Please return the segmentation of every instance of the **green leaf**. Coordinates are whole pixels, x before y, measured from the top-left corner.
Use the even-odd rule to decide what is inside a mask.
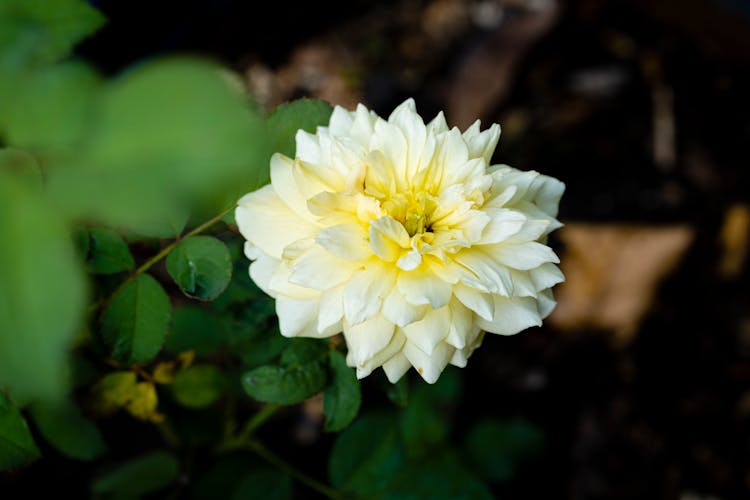
[[[214,299],[225,290],[231,278],[232,270],[232,265],[228,248],[221,240],[208,236],[193,236],[185,239],[169,254],[166,262],[167,270],[170,275],[188,297],[209,301]]]
[[[223,374],[218,368],[213,365],[194,365],[176,374],[171,386],[173,395],[176,401],[182,405],[191,408],[203,408],[209,406],[220,398],[226,386],[226,380]]]
[[[275,366],[267,365],[256,368],[242,375],[242,385],[247,394],[259,401],[283,404],[297,404],[322,391],[326,383],[327,374],[322,362],[316,361],[303,364],[299,364],[288,366]]]
[[[329,354],[331,371],[333,375],[332,382],[324,392],[324,411],[326,418],[325,427],[328,432],[337,432],[347,427],[356,417],[361,404],[361,396],[360,385],[353,368],[347,366],[344,355],[332,349]]]
[[[218,316],[201,307],[191,306],[182,306],[174,309],[170,333],[167,338],[164,347],[165,351],[175,355],[188,350],[194,350],[196,355],[203,356],[212,354],[220,349],[226,337],[223,324]]]
[[[512,478],[519,466],[539,455],[544,446],[544,435],[540,429],[524,420],[518,419],[506,420],[484,420],[478,423],[467,435],[465,443],[465,450],[475,469],[489,480],[501,482]]]
[[[455,371],[446,370],[434,385],[421,384],[417,385],[412,392],[409,403],[401,415],[401,427],[407,452],[410,458],[421,459],[429,455],[446,441],[451,428],[450,424],[455,402],[460,389],[460,383]]]
[[[176,459],[170,454],[164,451],[156,451],[125,463],[114,470],[94,480],[92,487],[93,493],[108,498],[126,499],[138,497],[161,490],[177,478],[179,467]]]
[[[111,414],[127,404],[131,399],[137,390],[137,377],[135,373],[130,371],[119,371],[106,374],[92,389],[92,400],[93,408],[98,412],[102,414]]]
[[[114,297],[104,313],[102,328],[103,337],[113,348],[113,356],[126,363],[144,363],[150,361],[160,350],[168,331],[171,309],[169,298],[159,283],[148,274],[141,274],[132,281],[123,287]]]
[[[19,411],[4,394],[0,391],[0,471],[17,468],[39,458],[40,454],[25,420]]]
[[[4,170],[19,180],[31,189],[38,189],[42,188],[43,182],[41,169],[39,163],[35,157],[26,151],[14,148],[2,148],[0,151],[0,171]]]
[[[293,488],[292,478],[288,475],[278,470],[269,468],[261,468],[246,475],[240,483],[232,496],[233,500],[240,500],[262,498],[265,500],[286,500],[292,498]]]
[[[210,500],[231,498],[234,492],[249,471],[259,466],[253,455],[241,453],[234,453],[226,455],[220,455],[210,462],[205,469],[198,471],[198,477],[190,487],[189,498],[195,500]]]
[[[106,448],[101,434],[93,422],[83,416],[78,408],[70,402],[53,405],[36,404],[31,407],[31,415],[37,427],[46,440],[59,451],[68,457],[80,460],[92,460],[102,455]]]
[[[58,159],[46,172],[49,192],[69,215],[147,234],[163,230],[168,221],[180,219],[185,207],[216,211],[235,203],[238,196],[252,189],[259,169],[265,168],[265,132],[262,119],[249,108],[246,97],[228,81],[226,69],[206,61],[183,58],[152,60],[126,73],[102,88],[95,111],[96,121],[91,121],[87,139],[74,157]]]
[[[305,338],[294,338],[289,340],[288,345],[282,354],[281,359],[281,364],[285,366],[292,366],[305,364],[313,362],[320,362],[327,356],[329,349],[326,341],[317,339]]]
[[[399,437],[398,428],[394,419],[386,415],[368,415],[359,419],[350,427],[340,434],[334,444],[329,460],[329,472],[332,485],[337,488],[363,495],[372,496],[374,492],[382,491],[403,466],[405,458]]]
[[[51,0],[39,1],[17,0],[3,0],[0,4],[0,52],[12,49],[23,52],[26,57],[34,62],[50,62],[61,58],[68,54],[77,43],[97,30],[104,24],[105,18],[95,9],[84,0]]]
[[[76,155],[90,125],[92,113],[101,84],[99,76],[89,67],[79,62],[70,62],[29,72],[21,71],[14,72],[4,78],[0,68],[0,94],[14,96],[5,103],[0,118],[0,128],[9,144],[31,149],[49,156],[50,152]],[[45,167],[56,166],[55,157],[47,157],[45,161]]]
[[[407,407],[409,399],[409,383],[408,374],[404,374],[399,381],[394,384],[388,383],[386,390],[387,397],[395,404],[403,408]]]
[[[0,273],[0,387],[8,388],[15,401],[46,400],[59,400],[67,393],[69,386],[68,353],[80,325],[85,305],[85,284],[69,229],[56,211],[47,205],[38,192],[30,191],[26,185],[0,171]]]
[[[425,498],[443,498],[473,500],[490,500],[494,498],[488,487],[477,478],[461,464],[455,454],[447,449],[440,452],[426,461],[413,462],[402,468],[395,474],[387,488],[386,493],[382,498],[405,500],[419,500]]]
[[[291,102],[282,104],[276,108],[267,120],[271,144],[274,144],[274,152],[279,152],[291,158],[295,158],[296,146],[295,138],[298,130],[303,130],[310,133],[315,133],[318,126],[324,126],[328,124],[333,108],[326,102],[314,99],[301,99]]]
[[[107,228],[94,228],[89,231],[89,240],[87,261],[86,263],[88,271],[95,274],[113,274],[133,269],[135,264],[132,256],[127,244],[117,232]]]

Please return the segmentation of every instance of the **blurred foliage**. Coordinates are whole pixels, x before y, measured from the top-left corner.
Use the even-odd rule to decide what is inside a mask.
[[[104,18],[84,0],[7,0],[0,3],[0,203],[0,421],[0,470],[18,469],[46,454],[97,464],[89,489],[95,498],[133,498],[151,494],[185,495],[192,498],[290,498],[301,484],[328,495],[350,494],[386,498],[420,498],[426,496],[489,497],[485,480],[503,481],[544,445],[539,432],[527,422],[488,420],[462,436],[453,436],[453,418],[460,395],[460,379],[449,370],[435,386],[379,383],[387,410],[372,411],[338,340],[286,339],[279,334],[273,302],[251,282],[231,212],[238,197],[268,182],[270,156],[277,151],[293,157],[297,130],[312,131],[328,122],[332,108],[322,101],[304,99],[282,105],[265,118],[227,69],[199,58],[156,58],[107,79],[84,61],[69,57],[71,48],[102,25]],[[329,457],[330,481],[336,491],[296,470],[261,444],[259,428],[285,405],[304,403],[305,413],[331,434],[339,431]],[[135,419],[143,432],[129,452],[120,449],[122,422]],[[212,458],[204,468],[193,463],[205,456]]]

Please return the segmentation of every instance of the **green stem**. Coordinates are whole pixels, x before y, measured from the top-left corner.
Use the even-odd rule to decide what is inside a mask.
[[[247,441],[253,433],[282,408],[280,404],[271,403],[266,405],[262,408],[249,419],[238,436],[238,439],[242,441]]]
[[[342,499],[346,498],[344,494],[333,488],[311,477],[300,471],[269,450],[262,444],[255,440],[251,440],[245,445],[265,461],[296,479],[310,488],[332,499]]]

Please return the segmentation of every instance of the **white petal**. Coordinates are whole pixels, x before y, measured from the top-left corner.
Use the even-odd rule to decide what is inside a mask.
[[[240,231],[244,238],[260,248],[269,256],[280,259],[284,248],[291,243],[300,239],[309,238],[314,235],[318,228],[292,211],[276,193],[273,186],[267,185],[261,189],[243,196],[239,201],[234,214]]]
[[[479,129],[481,124],[478,119],[471,127],[464,132],[463,136],[469,148],[469,153],[471,157],[480,157],[484,159],[487,164],[489,164],[493,153],[497,145],[501,131],[499,124],[494,124],[488,129],[483,132],[479,133]]]
[[[318,332],[323,336],[328,336],[333,335],[342,331],[343,305],[343,296],[344,285],[343,285],[321,292],[317,328]]]
[[[387,377],[390,382],[394,384],[400,380],[402,376],[406,373],[411,366],[411,364],[403,353],[399,352],[392,357],[382,365]]]
[[[329,130],[332,135],[339,135],[344,136],[349,133],[354,123],[353,118],[354,113],[351,112],[342,107],[337,105],[334,108],[329,121]]]
[[[331,253],[342,259],[355,262],[366,258],[371,255],[367,235],[362,226],[358,224],[341,224],[334,226],[325,228],[319,232],[315,239],[323,247]]]
[[[472,331],[477,330],[473,324],[473,313],[460,302],[455,299],[449,303],[450,313],[450,325],[449,332],[446,338],[446,342],[458,349],[462,349],[473,341]]]
[[[348,347],[357,366],[363,365],[386,347],[390,342],[393,336],[395,330],[395,326],[380,315],[376,315],[371,318],[363,322],[356,325],[345,325],[344,332]]]
[[[498,208],[492,208],[485,211],[491,220],[485,227],[481,238],[478,243],[483,244],[490,244],[499,243],[518,233],[523,228],[526,217],[523,213],[513,210]]]
[[[387,297],[393,286],[394,275],[391,271],[376,263],[370,261],[365,268],[355,271],[345,288],[343,299],[345,317],[350,324],[358,324],[372,317],[380,311],[383,300]]]
[[[400,269],[404,271],[412,271],[419,267],[423,260],[422,254],[419,251],[413,250],[406,253],[401,256],[396,263],[396,266]]]
[[[489,321],[492,320],[494,312],[494,301],[491,294],[482,292],[462,284],[459,284],[453,287],[453,292],[458,300],[481,317]]]
[[[292,272],[289,278],[290,282],[304,287],[319,290],[325,290],[336,286],[348,280],[356,268],[355,264],[335,256],[319,245],[315,245],[291,263]]]
[[[566,280],[563,274],[557,266],[551,263],[545,263],[536,268],[529,271],[530,277],[536,290],[539,291],[553,286]]]
[[[410,324],[423,318],[429,309],[429,305],[415,305],[408,303],[397,287],[393,287],[390,293],[383,304],[382,313],[388,320],[400,327]]]
[[[290,282],[290,278],[292,273],[291,263],[287,260],[281,260],[275,269],[268,283],[268,288],[277,295],[300,300],[318,298],[320,294],[318,290],[298,285]]]
[[[547,289],[540,292],[537,298],[538,303],[538,307],[539,313],[542,319],[546,318],[555,309],[556,303],[551,289]]]
[[[461,281],[469,286],[489,292],[500,294],[505,296],[509,296],[513,293],[512,282],[508,269],[502,265],[498,265],[493,259],[494,255],[491,256],[484,252],[478,247],[469,248],[464,250],[455,256],[455,261],[457,262],[473,273],[473,276],[466,276],[462,277]]]
[[[434,310],[447,304],[450,299],[452,292],[452,288],[450,284],[443,281],[433,273],[427,270],[421,268],[410,271],[400,273],[397,281],[399,289],[408,302],[415,305],[430,304]]]
[[[531,201],[537,205],[540,209],[552,217],[556,217],[558,213],[558,208],[560,199],[565,190],[565,184],[558,180],[544,175],[540,175],[535,182],[533,188],[533,197]]]
[[[307,200],[316,194],[316,192],[310,193],[307,187],[304,193],[297,184],[293,171],[294,165],[294,161],[281,154],[277,153],[272,156],[270,170],[271,182],[274,190],[287,206],[302,219],[315,223],[316,219],[307,208]]]
[[[293,337],[298,335],[311,325],[316,324],[319,301],[315,299],[309,300],[298,300],[290,299],[280,296],[276,300],[276,310],[279,320],[279,326],[281,334],[286,337]]]
[[[406,339],[402,331],[396,329],[395,332],[387,346],[380,351],[374,356],[360,364],[356,364],[357,372],[357,376],[360,378],[369,374],[376,368],[386,363],[392,358],[401,352],[406,341]]]
[[[259,254],[256,254],[255,259],[249,266],[249,275],[256,285],[267,294],[272,297],[276,297],[276,295],[270,288],[270,280],[280,263],[280,261],[269,256],[265,252],[259,251]],[[245,248],[247,248],[251,244],[246,241]]]
[[[466,366],[468,359],[476,348],[480,346],[484,337],[484,332],[480,332],[477,336],[473,342],[462,349],[456,349],[450,361],[450,364],[462,368]]]
[[[431,384],[435,383],[453,355],[456,349],[445,343],[440,343],[430,356],[421,350],[414,344],[408,341],[404,346],[403,353],[425,381]]]
[[[415,345],[426,354],[432,355],[437,345],[441,343],[448,335],[450,330],[451,320],[450,308],[446,306],[428,312],[422,320],[411,323],[402,328],[409,342]]]
[[[488,332],[503,335],[513,335],[529,327],[541,325],[541,318],[537,307],[537,303],[536,299],[528,297],[507,298],[495,295],[494,298],[494,316],[492,321],[488,321],[481,318],[477,318],[477,325]]]
[[[316,134],[311,134],[303,130],[299,130],[295,136],[296,146],[296,157],[306,162],[313,163],[321,163],[321,149]]]
[[[537,242],[529,242],[521,244],[503,244],[488,246],[485,247],[495,260],[511,268],[522,270],[527,270],[535,268],[547,262],[559,263],[559,259],[550,247]]]

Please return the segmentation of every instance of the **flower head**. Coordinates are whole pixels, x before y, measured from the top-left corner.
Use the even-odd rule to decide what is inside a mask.
[[[548,233],[561,225],[554,217],[565,185],[553,178],[500,165],[488,166],[501,131],[496,124],[481,133],[479,120],[462,133],[457,128],[449,129],[442,113],[426,125],[418,114],[411,98],[395,109],[387,121],[360,105],[352,112],[336,106],[327,127],[319,127],[314,135],[300,130],[296,136],[297,153],[294,160],[278,153],[271,159],[271,184],[244,196],[238,203],[235,218],[246,241],[245,252],[252,261],[249,274],[259,287],[274,298],[283,336],[327,337],[343,332],[348,348],[347,363],[355,368],[360,379],[381,365],[392,383],[398,380],[412,365],[428,383],[434,382],[448,363],[462,367],[482,341],[485,331],[508,336],[537,325],[555,308],[551,287],[563,280],[555,253],[545,244]]]

